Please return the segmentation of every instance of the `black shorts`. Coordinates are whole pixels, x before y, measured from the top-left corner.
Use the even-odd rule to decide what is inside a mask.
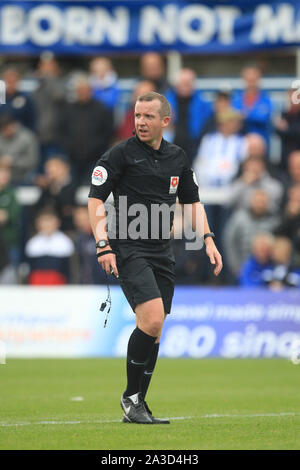
[[[120,285],[133,311],[134,311],[137,305],[155,298],[162,298],[165,313],[170,313],[172,300],[174,292],[175,276],[175,264],[174,257],[168,244],[167,249],[161,250],[138,250],[128,252],[123,246],[115,248],[118,268]]]

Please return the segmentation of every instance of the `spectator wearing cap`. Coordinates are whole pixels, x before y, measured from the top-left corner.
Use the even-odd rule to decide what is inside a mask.
[[[265,139],[268,148],[270,143],[271,125],[271,118],[273,106],[270,98],[266,91],[261,89],[260,81],[262,75],[260,69],[255,65],[250,64],[243,68],[241,74],[244,84],[244,89],[240,91],[236,91],[233,97],[232,102],[233,106],[241,112],[244,118],[244,133],[256,133],[261,135]]]
[[[12,182],[17,185],[26,184],[31,184],[38,165],[39,159],[38,140],[33,132],[16,121],[11,115],[3,114],[0,118],[0,164],[5,165],[11,168]]]
[[[165,95],[169,102],[173,113],[172,121],[174,132],[173,143],[180,146],[184,150],[191,161],[195,158],[197,148],[200,137],[203,131],[204,124],[212,114],[212,105],[203,99],[200,91],[196,90],[196,74],[192,69],[184,68],[179,71],[175,84],[175,87],[167,91]]]
[[[63,285],[69,283],[70,271],[70,259],[74,252],[74,246],[71,238],[59,230],[60,221],[57,215],[52,210],[43,210],[37,216],[35,220],[37,233],[26,243],[25,250],[25,254],[30,267],[30,271],[28,279],[28,283],[32,285]]]
[[[20,83],[21,77],[19,71],[14,67],[9,67],[2,73],[2,79],[5,83],[5,104],[1,104],[0,109],[0,114],[9,114],[13,116],[14,120],[33,131],[35,131],[36,119],[36,111],[32,97],[20,90]]]

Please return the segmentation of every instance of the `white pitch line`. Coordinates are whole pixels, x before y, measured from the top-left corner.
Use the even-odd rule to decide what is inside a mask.
[[[175,420],[198,419],[228,418],[245,418],[268,417],[283,417],[300,416],[300,412],[282,412],[278,413],[265,413],[243,414],[208,414],[197,416],[181,416],[167,418],[173,421]],[[0,422],[0,427],[24,426],[43,425],[70,425],[93,424],[106,424],[119,423],[122,421],[119,419],[115,419],[113,420],[85,420],[67,421],[47,420],[28,422],[10,423],[4,422]]]

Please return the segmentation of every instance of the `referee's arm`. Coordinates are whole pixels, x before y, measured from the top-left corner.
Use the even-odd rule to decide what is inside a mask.
[[[89,197],[88,202],[88,206],[89,218],[91,226],[96,242],[100,240],[108,240],[108,237],[106,229],[106,213],[103,200],[97,198]],[[111,273],[112,269],[114,274],[117,278],[119,275],[116,263],[116,256],[112,253],[108,253],[98,258],[99,263],[109,276]],[[111,248],[109,245],[104,248],[97,248],[97,255],[104,251],[111,250]]]
[[[199,237],[203,237],[206,233],[207,234],[211,232],[208,222],[205,210],[201,202],[195,202],[191,204],[192,210],[192,226],[193,230],[197,233]],[[215,265],[214,273],[217,277],[219,275],[223,267],[221,255],[216,247],[216,246],[212,237],[208,237],[203,240],[206,246],[206,252],[210,260],[211,264]],[[199,220],[201,222],[199,225]]]

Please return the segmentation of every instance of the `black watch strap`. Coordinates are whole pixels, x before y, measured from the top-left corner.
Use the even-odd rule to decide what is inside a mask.
[[[102,240],[98,240],[98,242],[96,244],[96,248],[100,248],[100,249],[104,248],[109,245],[109,241],[105,239],[100,239]]]
[[[106,250],[102,252],[101,252],[96,255],[97,257],[98,258],[107,254],[111,254],[110,253],[114,254],[116,253],[112,250]]]
[[[209,237],[213,238],[214,239],[215,238],[215,234],[212,232],[208,232],[210,233],[206,233],[204,236],[204,240]]]

